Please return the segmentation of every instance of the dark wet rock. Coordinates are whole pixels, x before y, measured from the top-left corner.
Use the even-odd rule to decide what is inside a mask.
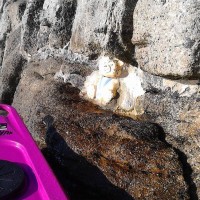
[[[69,195],[70,199],[75,200],[79,199],[82,200],[86,199],[89,200],[98,200],[103,199],[108,200],[112,199],[119,200],[123,199],[124,200],[134,200],[127,192],[112,184],[106,177],[99,168],[95,166],[90,163],[83,157],[77,154],[67,146],[66,142],[62,138],[58,133],[55,133],[52,138],[58,142],[54,142],[54,147],[58,145],[65,149],[66,153],[65,157],[62,157],[57,151],[53,150],[49,138],[47,140],[48,148],[41,149],[44,155],[54,171],[54,172],[62,185],[66,193]],[[59,144],[62,143],[62,145]]]
[[[53,73],[47,77],[41,72],[42,66],[33,66],[24,71],[22,78],[16,92],[13,104],[19,112],[36,140],[38,140],[41,147],[44,147],[42,143],[45,136],[45,129],[42,120],[46,115],[50,115],[55,119],[54,126],[48,129],[46,140],[48,149],[56,158],[55,162],[59,162],[63,168],[68,170],[72,177],[76,177],[78,182],[82,182],[88,189],[93,188],[93,183],[82,177],[87,177],[86,170],[81,171],[82,165],[81,163],[79,169],[84,175],[79,177],[72,173],[75,166],[69,164],[76,154],[75,164],[77,162],[82,163],[83,156],[88,162],[97,167],[96,170],[100,169],[103,177],[108,181],[110,186],[106,188],[102,186],[102,191],[108,191],[115,186],[126,191],[133,199],[170,199],[188,199],[186,185],[184,181],[182,169],[176,153],[166,143],[159,141],[160,130],[157,126],[146,122],[138,122],[128,118],[120,117],[108,111],[105,111],[79,97],[79,90],[73,87],[69,84],[56,83],[53,79]],[[99,185],[98,180],[95,184]],[[43,73],[46,69],[45,67]]]
[[[187,157],[187,162],[192,166],[191,179],[192,177],[190,184],[193,188],[194,195],[197,189],[199,193],[200,183],[200,166],[198,160],[200,159],[199,155],[200,151],[200,139],[199,135],[200,117],[199,112],[200,108],[200,104],[197,100],[196,95],[185,97],[187,96],[181,96],[178,92],[174,93],[169,90],[164,91],[156,93],[158,94],[151,93],[147,93],[142,103],[144,107],[145,112],[142,119],[157,123],[161,125],[166,133],[166,140],[175,147],[181,151],[184,152]],[[193,196],[197,198],[196,194]]]
[[[198,161],[200,153],[200,136],[199,132],[200,122],[200,103],[198,100],[200,96],[200,91],[199,80],[172,80],[152,75],[132,66],[129,69],[129,76],[120,79],[120,84],[119,97],[117,102],[114,106],[117,113],[121,109],[121,114],[143,121],[146,121],[159,124],[163,129],[166,135],[166,141],[174,147],[178,149],[187,156],[187,163],[189,163],[192,169],[190,178],[194,181],[189,181],[189,185],[194,188],[192,193],[200,192],[200,165]],[[190,198],[194,199],[195,195]],[[187,171],[189,170],[185,169],[183,170]]]

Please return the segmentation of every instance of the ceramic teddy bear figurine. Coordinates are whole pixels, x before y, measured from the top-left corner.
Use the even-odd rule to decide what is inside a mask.
[[[89,76],[86,79],[85,86],[85,90],[86,96],[90,99],[94,100],[97,104],[104,105],[108,104],[111,100],[113,98],[116,96],[118,88],[119,88],[119,79],[118,79],[121,74],[122,70],[122,66],[125,64],[123,62],[117,59],[111,59],[107,56],[102,56],[104,57],[101,57],[98,64],[99,70],[94,72]]]

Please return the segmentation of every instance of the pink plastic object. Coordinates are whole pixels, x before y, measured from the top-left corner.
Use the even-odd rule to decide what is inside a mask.
[[[18,114],[14,108],[10,106],[6,105],[0,104],[0,110],[4,110],[8,113],[7,116],[0,116],[0,125],[1,123],[0,132],[0,160],[5,160],[13,162],[19,165],[24,171],[26,175],[26,182],[24,190],[22,191],[21,196],[16,199],[21,200],[66,200],[68,199],[65,195],[55,177],[43,156],[35,143],[26,127]]]

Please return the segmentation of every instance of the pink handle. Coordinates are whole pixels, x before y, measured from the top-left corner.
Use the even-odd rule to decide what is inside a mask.
[[[0,109],[4,110],[8,112],[10,111],[11,107],[11,106],[4,104],[0,104]]]
[[[8,116],[10,111],[11,111],[10,106],[4,104],[0,104],[0,111],[5,111],[7,113],[5,114],[1,114],[1,112],[0,112],[0,116],[3,117],[7,117]]]

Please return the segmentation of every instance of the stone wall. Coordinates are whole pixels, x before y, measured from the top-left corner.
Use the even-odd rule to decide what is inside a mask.
[[[106,105],[100,105],[104,109],[112,111],[120,115],[130,117],[136,121],[156,123],[162,130],[159,138],[162,142],[167,143],[174,152],[179,155],[179,160],[182,164],[183,175],[188,188],[188,193],[191,199],[198,199],[197,194],[200,198],[200,128],[200,6],[200,2],[196,0],[179,1],[165,0],[126,0],[122,1],[118,0],[42,0],[11,0],[7,1],[1,0],[0,5],[0,101],[6,103],[13,104],[20,113],[34,137],[40,143],[44,140],[44,136],[37,131],[43,116],[37,117],[37,111],[45,108],[42,104],[49,101],[49,96],[57,94],[49,94],[48,84],[56,85],[58,82],[64,86],[70,84],[83,92],[85,80],[90,78],[92,73],[98,72],[98,63],[101,56],[108,56],[112,59],[116,58],[124,62],[124,73],[118,78],[119,84],[116,96]],[[95,161],[93,157],[83,151],[83,156],[85,157],[104,171],[103,167]],[[39,97],[44,98],[42,102],[33,100],[35,92]],[[71,147],[75,151],[80,147],[75,141]],[[135,193],[127,191],[135,198],[140,199]],[[156,196],[161,199],[172,199],[169,197]],[[121,186],[113,179],[109,179],[116,185]],[[66,136],[66,142],[70,144],[70,139]],[[43,95],[43,89],[48,95]]]

